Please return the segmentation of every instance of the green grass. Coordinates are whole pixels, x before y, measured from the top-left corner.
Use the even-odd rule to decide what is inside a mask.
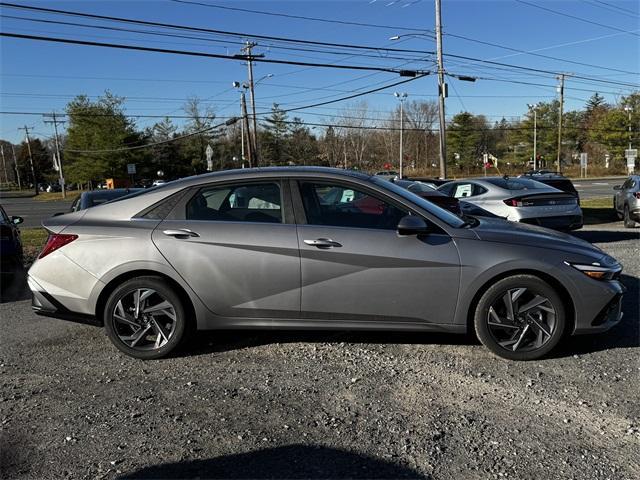
[[[581,200],[581,206],[584,218],[584,224],[589,225],[614,222],[619,220],[618,219],[613,208],[612,197],[600,197],[596,198],[593,198]]]
[[[33,198],[39,201],[54,201],[63,200],[62,193],[60,192],[43,192],[34,197]],[[81,195],[82,191],[67,191],[66,194],[66,201],[74,200],[74,199]]]
[[[38,228],[26,227],[20,229],[21,236],[25,260],[25,264],[30,264],[36,259],[43,247],[48,237],[48,232],[43,228]]]

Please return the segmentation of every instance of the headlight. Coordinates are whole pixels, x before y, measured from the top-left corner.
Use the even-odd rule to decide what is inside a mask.
[[[591,278],[599,280],[611,280],[616,279],[622,270],[622,267],[618,264],[610,266],[603,266],[596,262],[590,265],[565,262],[568,265],[580,271]]]

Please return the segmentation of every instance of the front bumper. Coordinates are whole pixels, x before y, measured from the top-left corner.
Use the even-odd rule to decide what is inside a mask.
[[[623,319],[622,305],[623,295],[627,288],[618,281],[614,280],[609,282],[614,294],[612,298],[591,321],[589,324],[580,324],[575,327],[573,334],[576,335],[598,333],[607,331],[617,325]]]

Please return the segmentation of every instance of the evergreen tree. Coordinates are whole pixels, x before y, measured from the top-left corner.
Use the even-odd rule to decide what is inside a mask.
[[[264,129],[260,143],[261,151],[261,160],[264,165],[285,165],[289,160],[289,156],[287,150],[287,139],[289,131],[286,113],[279,108],[278,104],[274,103],[272,107],[271,115],[265,119],[265,122],[261,125]]]

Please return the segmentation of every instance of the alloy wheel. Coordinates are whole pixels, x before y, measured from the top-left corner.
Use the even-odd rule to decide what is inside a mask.
[[[551,301],[544,296],[536,293],[526,287],[508,289],[503,295],[498,297],[489,307],[487,317],[487,323],[490,334],[502,349],[514,352],[530,352],[541,348],[553,337],[557,324],[557,313]]]
[[[176,328],[177,319],[175,306],[156,290],[149,288],[138,288],[123,295],[116,303],[112,313],[112,322],[114,331],[121,342],[129,348],[144,351],[157,350],[165,346],[173,336]]]

